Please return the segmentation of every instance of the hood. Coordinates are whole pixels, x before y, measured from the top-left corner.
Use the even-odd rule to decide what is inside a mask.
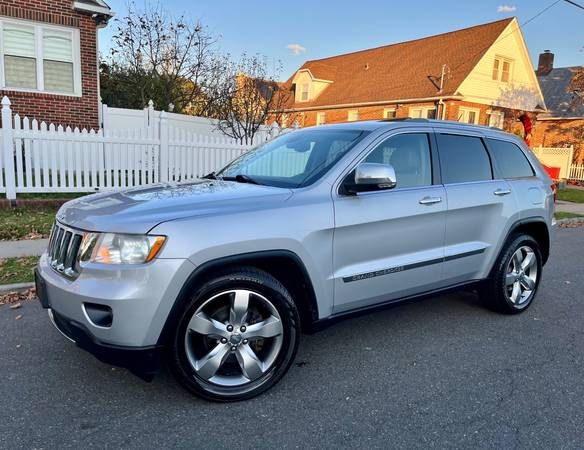
[[[100,193],[79,198],[63,205],[57,215],[57,221],[75,228],[90,231],[128,233],[146,233],[161,222],[202,215],[230,213],[247,210],[262,209],[286,200],[293,194],[289,189],[217,180],[201,180],[187,183],[159,184],[109,193]]]

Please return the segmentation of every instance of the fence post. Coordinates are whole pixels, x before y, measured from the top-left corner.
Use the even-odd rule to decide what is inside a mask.
[[[162,182],[168,182],[169,178],[169,143],[168,120],[167,111],[161,111],[160,116],[160,125],[159,130],[160,140],[159,138],[160,145],[159,168],[160,172],[159,179]]]
[[[6,194],[6,198],[12,206],[16,206],[16,193],[14,159],[14,146],[13,131],[12,112],[10,107],[11,103],[8,97],[4,96],[1,102],[2,106],[2,111],[1,115],[2,119],[2,130],[5,172]]]

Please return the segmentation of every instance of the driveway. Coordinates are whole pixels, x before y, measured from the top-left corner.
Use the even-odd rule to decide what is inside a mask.
[[[458,293],[409,304],[342,322],[316,335],[304,337],[296,364],[274,390],[251,401],[233,404],[214,404],[191,398],[165,371],[151,383],[144,383],[124,370],[109,368],[67,342],[54,330],[38,304],[30,303],[17,311],[0,306],[0,372],[3,378],[0,387],[0,448],[28,447],[112,447],[153,448],[170,447],[247,449],[252,448],[412,447],[503,448],[581,448],[584,438],[584,228],[559,229],[551,260],[544,270],[544,277],[536,303],[525,314],[512,317],[499,315],[482,308],[472,294]]]

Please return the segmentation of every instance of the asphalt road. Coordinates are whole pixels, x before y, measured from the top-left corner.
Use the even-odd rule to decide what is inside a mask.
[[[483,308],[472,294],[463,293],[443,296],[342,322],[316,335],[304,337],[296,364],[274,390],[251,401],[232,404],[212,404],[190,397],[165,371],[151,383],[145,383],[123,370],[109,368],[67,342],[53,329],[40,305],[31,303],[16,311],[0,306],[0,412],[0,448],[108,447],[269,448],[391,447],[506,448],[583,448],[584,437],[584,228],[559,230],[551,259],[546,268],[537,301],[524,315],[510,317],[498,315]]]

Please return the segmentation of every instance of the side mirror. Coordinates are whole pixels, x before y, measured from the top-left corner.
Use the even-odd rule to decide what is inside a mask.
[[[395,187],[397,183],[394,167],[390,164],[368,163],[361,163],[356,167],[353,181],[350,175],[345,182],[344,187],[345,191],[349,194],[354,194],[361,192],[373,191],[391,189]]]

